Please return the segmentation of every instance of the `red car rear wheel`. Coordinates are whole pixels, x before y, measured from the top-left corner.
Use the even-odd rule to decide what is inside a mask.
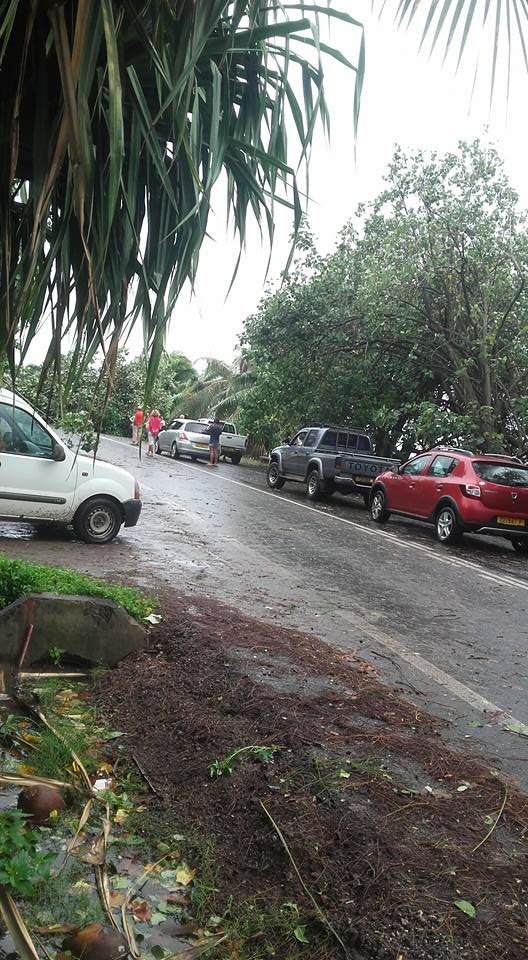
[[[460,540],[462,535],[462,531],[454,508],[448,505],[443,505],[437,513],[435,526],[437,539],[442,543],[449,544],[454,543]]]

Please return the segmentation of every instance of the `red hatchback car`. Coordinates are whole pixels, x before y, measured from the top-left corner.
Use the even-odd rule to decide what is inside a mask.
[[[467,451],[451,448],[436,448],[418,456],[400,466],[396,472],[388,471],[378,476],[372,490],[370,504],[371,517],[378,523],[385,523],[393,513],[425,521],[435,526],[437,538],[444,543],[454,543],[466,532],[506,537],[519,552],[528,552],[528,465],[516,459],[497,455],[474,455]]]

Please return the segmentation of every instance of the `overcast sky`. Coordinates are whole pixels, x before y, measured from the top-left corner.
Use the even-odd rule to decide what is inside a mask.
[[[507,98],[504,74],[499,74],[493,106],[490,111],[490,87],[493,17],[485,38],[474,30],[460,72],[456,73],[456,56],[450,56],[444,65],[440,50],[429,59],[427,48],[419,52],[420,24],[408,32],[395,29],[392,13],[397,0],[388,0],[383,19],[371,14],[371,0],[334,0],[334,6],[347,10],[366,25],[366,73],[357,143],[357,155],[355,163],[352,115],[354,77],[344,66],[326,61],[326,95],[332,119],[331,143],[318,131],[311,159],[309,221],[322,252],[330,251],[341,226],[353,214],[359,202],[373,199],[383,186],[383,177],[396,143],[407,149],[454,150],[459,140],[478,138],[494,143],[505,162],[508,175],[524,206],[528,206],[526,114],[527,74],[518,48],[513,54],[510,92]],[[210,221],[211,239],[204,243],[194,295],[187,290],[181,296],[169,329],[166,349],[184,352],[194,362],[208,355],[232,361],[244,320],[255,309],[263,293],[268,252],[256,229],[248,230],[247,253],[243,256],[234,288],[225,300],[238,252],[238,245],[225,232],[225,190],[218,188]],[[286,211],[280,211],[269,281],[278,277],[286,259],[291,224]],[[331,42],[355,63],[360,32],[341,23],[333,28]],[[142,332],[139,324],[128,343],[132,354],[140,353]],[[481,60],[474,95],[472,89],[479,48]],[[501,65],[505,68],[507,42],[502,43]]]

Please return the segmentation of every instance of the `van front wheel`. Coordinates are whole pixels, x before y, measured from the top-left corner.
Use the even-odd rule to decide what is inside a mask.
[[[87,543],[98,544],[104,544],[109,542],[117,536],[123,522],[119,507],[111,498],[103,497],[98,497],[88,501],[79,508],[73,522],[74,530],[78,537]]]

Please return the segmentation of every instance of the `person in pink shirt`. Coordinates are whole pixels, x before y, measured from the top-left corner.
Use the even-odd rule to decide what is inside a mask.
[[[148,445],[147,452],[147,456],[152,457],[154,456],[154,451],[156,440],[163,426],[163,422],[157,409],[153,409],[151,412],[147,422]]]

